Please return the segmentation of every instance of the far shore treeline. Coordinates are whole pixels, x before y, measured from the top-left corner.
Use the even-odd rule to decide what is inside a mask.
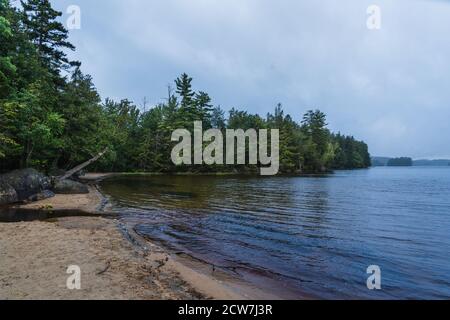
[[[171,151],[175,143],[171,141],[171,134],[176,129],[185,128],[191,130],[195,120],[202,120],[204,128],[235,129],[280,129],[280,173],[313,173],[336,169],[366,168],[372,165],[367,145],[351,137],[331,133],[327,128],[326,115],[319,111],[306,111],[300,124],[283,112],[281,104],[275,107],[274,112],[263,117],[233,108],[228,115],[218,106],[214,106],[209,95],[202,91],[194,92],[191,85],[192,79],[184,73],[176,80],[174,89],[169,88],[166,100],[148,110],[142,111],[130,101],[124,100],[118,102],[107,99],[102,102],[90,76],[82,73],[79,62],[69,60],[65,52],[76,49],[67,41],[68,32],[58,20],[62,13],[53,10],[48,0],[23,0],[19,9],[7,0],[0,1],[0,171],[31,167],[47,172],[58,168],[67,169],[87,160],[108,146],[107,155],[91,166],[90,170],[106,171],[185,172],[252,172],[258,168],[249,166],[206,166],[176,167],[171,161]]]

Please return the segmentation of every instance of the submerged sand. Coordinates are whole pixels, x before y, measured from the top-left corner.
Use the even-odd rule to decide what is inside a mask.
[[[38,221],[0,224],[0,299],[164,299],[266,299],[275,297],[240,283],[217,271],[211,272],[207,266],[200,267],[183,262],[172,256],[159,247],[135,234],[130,226],[124,226],[118,221],[110,218],[94,217],[69,217],[43,222]],[[102,202],[102,195],[91,185],[90,193],[85,195],[58,195],[53,198],[23,206],[29,209],[77,209],[92,213],[96,212]],[[68,290],[66,283],[69,276],[66,269],[73,265],[79,266],[81,271],[81,290]]]

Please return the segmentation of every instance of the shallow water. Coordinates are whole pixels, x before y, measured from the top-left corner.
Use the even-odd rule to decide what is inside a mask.
[[[271,177],[148,176],[118,177],[103,181],[101,188],[111,199],[115,211],[120,212],[124,220],[136,223],[138,232],[158,241],[169,249],[188,253],[215,264],[228,267],[263,288],[270,283],[271,288],[283,297],[295,298],[305,296],[323,298],[352,299],[356,298],[371,299],[439,299],[450,298],[450,168],[413,167],[409,168],[376,168],[358,171],[341,171],[325,177]],[[379,265],[382,273],[382,291],[368,291],[366,270],[369,265]]]

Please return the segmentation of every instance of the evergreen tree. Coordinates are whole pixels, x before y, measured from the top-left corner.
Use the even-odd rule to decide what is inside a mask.
[[[0,43],[2,44],[0,47],[0,158],[5,158],[9,148],[17,145],[8,134],[7,129],[7,119],[12,115],[5,109],[5,99],[11,94],[13,89],[11,81],[13,74],[16,70],[16,68],[12,63],[10,53],[10,49],[6,44],[10,42],[13,37],[10,22],[8,19],[9,13],[11,9],[7,0],[0,0]]]
[[[60,102],[65,108],[59,108],[62,116],[67,121],[64,130],[64,143],[59,153],[59,157],[55,163],[62,167],[68,168],[80,162],[96,153],[108,144],[108,138],[104,134],[102,119],[102,109],[100,103],[100,98],[92,82],[92,78],[88,75],[84,75],[78,67],[72,74],[71,79],[65,86]]]
[[[61,68],[66,68],[77,63],[70,63],[64,50],[65,49],[75,50],[75,47],[67,41],[68,33],[63,24],[57,21],[57,18],[61,17],[62,13],[54,10],[48,0],[21,0],[23,11],[22,19],[28,35],[31,41],[36,47],[43,61],[50,69],[57,76]]]
[[[191,83],[193,79],[190,77],[185,73],[183,73],[180,77],[175,80],[176,88],[177,88],[177,92],[181,97],[181,107],[187,109],[192,107],[193,103],[193,98],[196,94],[192,91],[192,87]]]
[[[12,49],[10,45],[13,38],[10,21],[7,19],[10,15],[11,9],[8,2],[5,0],[0,0],[0,44],[1,42],[0,51],[0,100],[6,98],[13,90],[11,81],[16,70],[16,66],[12,63],[11,50]]]
[[[197,118],[197,120],[199,120],[203,121],[203,124],[204,128],[210,128],[211,126],[211,113],[213,109],[213,105],[211,104],[211,100],[210,96],[206,93],[202,91],[199,91],[201,92],[195,94],[194,105],[195,103],[195,114]]]
[[[279,129],[280,137],[280,172],[291,173],[300,171],[302,160],[300,150],[301,133],[297,124],[292,119],[290,115],[285,115],[281,104],[277,104],[274,115],[270,114],[267,116],[268,127],[272,129]]]
[[[329,130],[327,129],[326,116],[324,113],[318,110],[314,111],[310,110],[303,116],[302,127],[305,137],[303,143],[305,147],[304,152],[304,164],[307,171],[322,172],[326,170],[330,165],[334,157],[336,146],[331,142]]]
[[[192,78],[185,73],[175,80],[176,94],[169,87],[168,100],[143,113],[128,99],[117,102],[107,99],[102,105],[99,96],[90,76],[82,73],[79,64],[68,60],[64,50],[75,48],[67,41],[67,30],[57,20],[62,14],[52,8],[48,0],[22,0],[22,8],[13,6],[6,0],[0,0],[0,171],[30,166],[45,170],[55,168],[70,168],[86,160],[106,147],[110,150],[107,155],[93,165],[92,170],[173,172],[180,171],[256,171],[257,166],[210,166],[178,167],[171,163],[171,151],[175,143],[171,141],[172,132],[182,127],[192,131],[193,121],[202,120],[204,128],[233,129],[280,129],[280,172],[319,172],[330,169],[343,169],[364,168],[370,166],[370,155],[366,144],[351,137],[331,134],[327,128],[326,115],[319,111],[307,111],[301,124],[297,124],[289,115],[285,115],[281,104],[277,105],[274,114],[268,114],[266,118],[233,108],[226,119],[224,111],[212,104],[210,96],[205,91],[193,92],[192,87]],[[69,72],[71,77],[62,77]]]
[[[222,130],[226,128],[226,124],[225,113],[220,106],[219,106],[212,109],[210,119],[212,128],[216,128]]]

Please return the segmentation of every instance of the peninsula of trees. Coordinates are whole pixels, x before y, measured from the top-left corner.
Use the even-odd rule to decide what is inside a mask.
[[[79,62],[68,60],[66,52],[75,48],[68,40],[68,32],[58,20],[62,13],[54,10],[48,0],[24,0],[19,7],[14,6],[7,0],[0,1],[0,171],[31,167],[47,172],[57,168],[67,169],[85,161],[106,148],[110,151],[92,166],[91,170],[105,171],[176,172],[182,171],[201,172],[250,172],[256,168],[249,166],[208,166],[178,167],[171,162],[171,150],[175,143],[170,141],[173,130],[182,128],[191,129],[194,121],[203,121],[203,128],[236,129],[280,129],[280,171],[286,173],[313,173],[336,169],[366,168],[372,165],[367,145],[349,136],[331,133],[327,128],[326,115],[318,110],[305,111],[301,123],[295,122],[290,115],[285,114],[280,103],[272,113],[263,116],[232,108],[228,115],[218,106],[214,106],[209,95],[202,91],[195,92],[192,88],[192,79],[186,73],[176,79],[174,89],[169,88],[166,100],[148,110],[142,111],[129,100],[115,101],[108,99],[102,102],[90,76],[82,73]]]
[[[393,158],[388,161],[387,166],[393,167],[398,166],[406,166],[408,167],[413,166],[413,161],[411,158],[407,157],[402,157],[398,158]]]

